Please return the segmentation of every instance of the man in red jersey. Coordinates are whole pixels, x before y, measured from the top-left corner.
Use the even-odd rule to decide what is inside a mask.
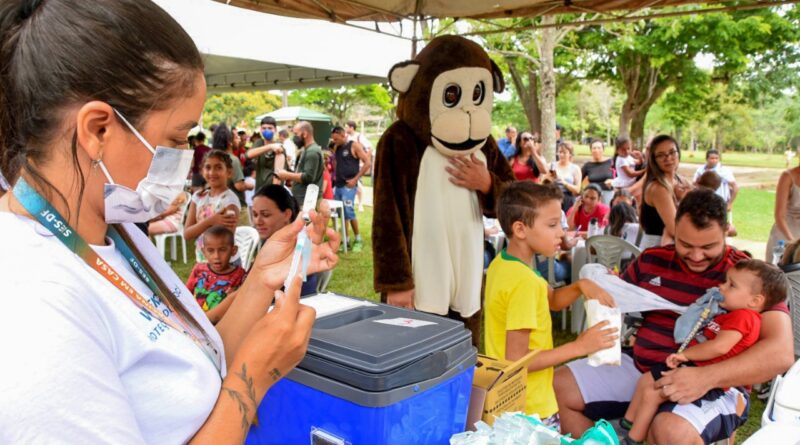
[[[786,304],[781,303],[763,313],[759,341],[747,351],[729,360],[705,367],[684,367],[666,373],[656,384],[671,401],[661,406],[649,432],[648,443],[669,444],[694,444],[711,443],[728,437],[746,420],[749,407],[749,394],[741,386],[767,381],[788,369],[793,361],[791,322]],[[646,250],[631,264],[622,276],[624,280],[655,293],[676,304],[687,306],[703,295],[708,288],[720,285],[724,281],[726,271],[747,255],[726,244],[724,235],[727,227],[725,203],[713,191],[704,189],[689,192],[680,203],[676,216],[676,244]],[[622,366],[590,367],[585,359],[572,362],[556,370],[554,382],[563,432],[579,436],[597,419],[621,418],[633,394],[639,376],[655,363],[663,363],[667,356],[679,349],[673,338],[673,331],[678,314],[668,311],[646,312],[631,356],[623,354]],[[729,388],[720,399],[692,403],[712,388]]]

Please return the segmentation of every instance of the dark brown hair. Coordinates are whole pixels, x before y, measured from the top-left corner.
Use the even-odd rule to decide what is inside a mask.
[[[669,135],[663,134],[653,138],[647,148],[647,158],[645,178],[645,183],[643,191],[643,196],[651,182],[656,182],[663,186],[673,197],[674,195],[673,188],[667,180],[664,173],[658,165],[656,161],[656,148],[664,142],[668,142],[672,143],[677,151],[677,160],[680,161],[681,154],[679,145],[676,139]]]
[[[67,216],[81,209],[70,209],[65,197],[57,191],[39,169],[51,156],[52,141],[61,137],[68,107],[94,100],[106,102],[120,112],[135,126],[140,125],[148,112],[165,109],[174,98],[188,95],[195,90],[195,79],[203,70],[202,58],[192,40],[173,18],[151,1],[129,0],[3,0],[0,4],[0,169],[11,182],[21,174],[51,202],[55,195],[67,206]],[[72,164],[64,167],[77,171],[79,204],[86,186],[78,160],[77,131],[68,126]],[[153,275],[171,307],[202,332],[202,328],[160,278]]]
[[[538,213],[538,209],[547,202],[553,200],[561,202],[563,195],[559,188],[554,185],[542,185],[527,181],[519,181],[511,184],[501,193],[497,207],[498,219],[502,229],[507,235],[511,236],[513,222],[520,221],[527,226],[532,226]]]
[[[724,230],[727,228],[727,215],[726,204],[722,198],[717,195],[714,191],[707,188],[700,187],[693,190],[686,194],[678,206],[675,219],[676,224],[685,214],[689,217],[693,226],[699,229],[705,229],[709,227],[715,222]]]
[[[203,161],[203,166],[207,159],[214,158],[220,160],[224,164],[228,170],[233,170],[233,160],[227,152],[220,149],[212,149],[204,156]]]
[[[0,5],[0,167],[7,178],[13,182],[21,172],[50,200],[54,191],[62,201],[66,202],[37,168],[50,158],[50,143],[62,128],[66,107],[94,100],[103,101],[117,109],[135,126],[141,123],[143,116],[149,111],[163,109],[171,99],[184,95],[193,90],[196,77],[203,69],[202,59],[191,38],[169,15],[153,2],[133,0],[97,0],[89,2],[62,0],[4,0]],[[79,192],[82,196],[84,186],[77,155],[77,135],[74,128],[67,128],[71,132],[73,168],[80,174]]]
[[[207,237],[220,238],[224,238],[226,243],[233,247],[235,240],[235,236],[233,232],[228,227],[221,225],[215,225],[208,228],[203,234],[203,240],[205,241]]]
[[[699,177],[697,181],[697,185],[716,191],[720,187],[722,183],[722,178],[715,172],[711,170],[708,170]]]
[[[755,274],[761,282],[760,290],[753,289],[754,292],[761,293],[765,298],[763,310],[767,310],[776,305],[786,300],[788,289],[787,280],[783,271],[778,267],[760,260],[752,259],[747,259],[739,261],[735,264],[734,269],[738,271],[746,270]]]

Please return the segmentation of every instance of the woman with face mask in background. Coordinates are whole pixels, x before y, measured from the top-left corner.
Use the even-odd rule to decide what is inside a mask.
[[[16,179],[10,192],[0,199],[0,279],[4,284],[0,305],[14,315],[0,324],[0,336],[7,339],[0,376],[0,438],[15,443],[48,443],[66,440],[75,443],[184,443],[189,442],[242,443],[264,393],[303,358],[314,319],[313,309],[298,305],[300,282],[298,277],[268,315],[267,310],[287,275],[297,234],[304,228],[301,220],[273,234],[268,248],[261,251],[236,300],[216,327],[210,324],[193,298],[146,237],[131,225],[163,212],[181,189],[191,163],[192,151],[185,150],[187,134],[200,117],[206,92],[202,59],[189,36],[157,4],[135,0],[98,0],[93,2],[16,0],[0,3],[0,166],[5,177]],[[314,244],[309,273],[329,268],[336,264],[337,234],[328,229],[329,243],[321,244],[326,220],[313,213],[314,221],[307,229]]]

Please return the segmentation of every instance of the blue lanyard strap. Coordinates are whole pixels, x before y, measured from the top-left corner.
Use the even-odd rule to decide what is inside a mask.
[[[157,310],[151,301],[143,296],[94,251],[89,245],[66,221],[52,205],[30,186],[23,178],[19,178],[13,190],[13,194],[24,208],[40,223],[61,241],[64,245],[78,256],[103,277],[118,289],[136,305],[167,326],[189,337],[206,355],[221,375],[221,365],[220,354],[207,336],[202,341],[192,331],[180,315],[171,308],[182,326],[178,327],[174,322]],[[113,240],[117,248],[126,259],[136,273],[158,299],[166,303],[165,295],[114,226],[109,226],[107,236]]]

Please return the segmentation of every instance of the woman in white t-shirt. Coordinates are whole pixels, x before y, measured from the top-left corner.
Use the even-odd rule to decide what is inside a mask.
[[[562,202],[562,211],[567,212],[574,204],[576,197],[580,194],[581,188],[582,175],[580,167],[573,163],[574,149],[571,143],[567,142],[561,142],[558,147],[558,162],[551,164],[551,174],[555,173],[555,182],[562,191],[564,196]]]
[[[299,278],[267,315],[274,293],[284,282],[302,220],[277,232],[260,255],[232,305],[216,327],[211,325],[182,283],[147,238],[132,224],[160,214],[181,190],[191,163],[191,151],[171,148],[186,145],[187,134],[200,117],[206,93],[202,59],[190,37],[156,3],[137,0],[98,0],[94,2],[9,0],[0,5],[0,160],[5,177],[18,178],[12,190],[0,199],[0,281],[0,306],[8,315],[0,325],[0,337],[4,338],[0,383],[0,439],[2,443],[242,443],[259,404],[268,389],[298,363],[305,353],[315,312],[299,304]],[[322,244],[325,218],[315,214],[309,232],[314,244],[309,273],[334,266],[339,237],[327,229],[330,242]]]

